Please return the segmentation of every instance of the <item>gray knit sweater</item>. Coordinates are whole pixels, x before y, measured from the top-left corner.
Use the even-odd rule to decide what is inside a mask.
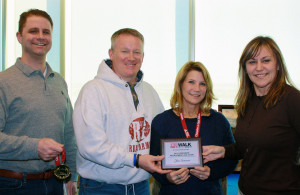
[[[0,73],[0,169],[5,169],[19,172],[34,173],[39,173],[56,167],[54,161],[45,162],[39,158],[37,149],[40,138],[51,138],[65,146],[66,152],[66,163],[70,168],[72,172],[72,176],[71,180],[77,180],[76,165],[76,154],[77,148],[75,140],[72,119],[72,115],[73,109],[68,95],[67,86],[63,78],[57,73],[53,71],[47,62],[47,73],[45,78],[40,70],[34,70],[24,63],[18,58],[15,65]]]

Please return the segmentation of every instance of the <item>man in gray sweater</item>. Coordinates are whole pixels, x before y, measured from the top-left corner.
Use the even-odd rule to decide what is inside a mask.
[[[65,164],[70,168],[71,174],[70,180],[67,183],[68,194],[75,194],[77,177],[76,168],[76,152],[77,150],[72,122],[72,106],[68,95],[67,86],[62,76],[52,70],[46,60],[46,56],[52,45],[52,37],[53,23],[51,18],[46,12],[34,9],[21,14],[19,24],[19,29],[17,33],[17,38],[22,47],[22,55],[13,66],[0,73],[0,194],[63,194],[63,182],[57,179],[54,175],[54,169],[65,160]]]

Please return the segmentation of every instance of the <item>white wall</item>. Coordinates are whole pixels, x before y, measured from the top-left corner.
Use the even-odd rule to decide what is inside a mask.
[[[238,65],[240,56],[247,43],[257,35],[267,35],[272,37],[280,47],[285,59],[288,70],[292,79],[298,88],[300,88],[300,69],[297,67],[300,63],[300,57],[299,53],[300,45],[300,14],[299,10],[300,6],[300,1],[296,0],[225,0],[196,0],[196,7],[195,11],[196,15],[196,51],[195,59],[202,62],[208,69],[211,75],[214,85],[214,90],[218,99],[215,103],[214,108],[218,104],[234,104],[234,99],[238,89]]]
[[[175,17],[176,0],[88,0],[84,1],[78,0],[63,0],[67,3],[65,7],[66,19],[66,67],[65,76],[69,86],[71,99],[74,103],[82,86],[88,81],[94,78],[101,60],[108,57],[108,50],[110,46],[110,37],[116,30],[126,27],[134,28],[140,31],[145,37],[145,57],[142,69],[146,75],[144,79],[156,88],[166,108],[169,108],[169,100],[172,92],[176,74],[176,48],[175,29],[176,24]],[[246,44],[254,37],[258,35],[268,35],[274,38],[280,47],[285,58],[288,70],[293,81],[299,89],[300,85],[300,71],[297,67],[300,62],[299,50],[300,46],[300,13],[298,9],[300,5],[299,0],[216,0],[195,0],[195,20],[196,24],[195,61],[201,61],[209,69],[214,85],[214,91],[218,99],[212,107],[217,108],[217,104],[233,104],[238,87],[238,79],[237,74],[239,57]],[[47,2],[52,0],[6,0],[7,7],[5,63],[6,68],[15,63],[15,59],[21,55],[21,48],[15,36],[18,26],[19,15],[24,11],[33,8],[47,10]],[[177,11],[182,10],[177,7]]]
[[[145,41],[145,56],[142,68],[145,76],[144,80],[152,84],[157,90],[166,107],[168,107],[171,94],[176,73],[175,38],[175,0],[150,0],[133,0],[129,1],[117,0],[104,1],[94,0],[71,0],[71,30],[72,34],[67,36],[71,36],[71,51],[70,55],[71,71],[65,73],[70,75],[71,85],[69,84],[71,90],[72,102],[74,103],[82,86],[96,75],[99,64],[103,59],[108,58],[108,50],[110,47],[110,38],[113,33],[119,29],[127,27],[136,29],[144,35]]]

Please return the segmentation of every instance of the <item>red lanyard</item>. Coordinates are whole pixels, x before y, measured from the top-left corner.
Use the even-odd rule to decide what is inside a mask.
[[[200,131],[201,119],[201,111],[199,108],[197,119],[197,123],[195,133],[195,138],[198,138],[199,136]],[[182,113],[180,113],[180,117],[183,129],[185,134],[187,138],[191,138],[190,134],[187,127],[184,117]]]
[[[63,146],[63,150],[61,156],[62,164],[64,164],[65,160],[65,149]],[[55,157],[55,162],[56,166],[59,166],[60,164],[59,155]]]

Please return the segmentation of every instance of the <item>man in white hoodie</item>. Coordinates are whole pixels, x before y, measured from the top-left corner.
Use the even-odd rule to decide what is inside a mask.
[[[97,75],[94,79],[90,81],[82,88],[75,105],[73,116],[75,132],[78,147],[77,162],[77,170],[81,177],[80,179],[79,194],[131,194],[150,195],[149,179],[150,175],[147,171],[152,172],[157,172],[162,174],[170,172],[160,168],[160,163],[164,156],[153,156],[149,155],[150,140],[150,126],[153,118],[164,110],[162,103],[153,87],[148,83],[143,80],[143,74],[140,69],[144,58],[144,40],[143,35],[136,30],[127,28],[119,30],[112,35],[111,40],[111,48],[109,52],[110,59],[102,61],[99,67]]]

